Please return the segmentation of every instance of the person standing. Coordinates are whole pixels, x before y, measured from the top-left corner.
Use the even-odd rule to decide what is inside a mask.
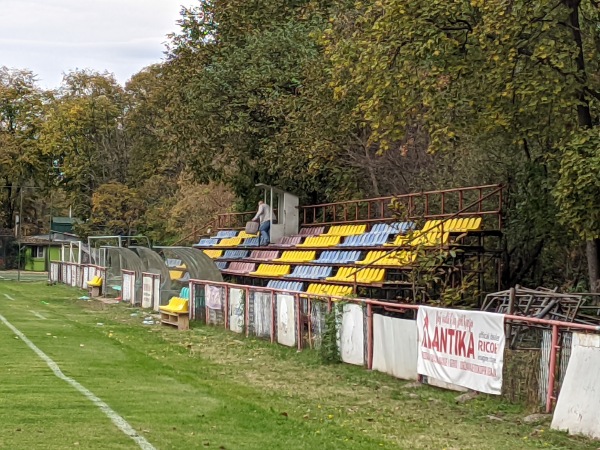
[[[270,242],[270,230],[272,221],[276,220],[273,212],[271,207],[263,201],[258,201],[258,209],[256,214],[252,220],[255,221],[259,221],[259,242],[261,246],[267,246]]]

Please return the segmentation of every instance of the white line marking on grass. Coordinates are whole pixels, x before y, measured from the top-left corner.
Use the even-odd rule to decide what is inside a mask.
[[[0,321],[11,330],[32,350],[44,361],[56,376],[72,386],[92,402],[126,435],[135,441],[142,450],[157,450],[144,437],[139,435],[127,421],[117,413],[107,404],[78,382],[75,380],[65,375],[57,364],[31,341],[20,331],[9,322],[4,316],[0,315]]]
[[[15,299],[11,296],[10,295],[5,293],[4,296],[8,299],[12,301],[15,301]]]
[[[39,318],[39,319],[46,320],[46,317],[39,313],[35,311],[30,311],[33,315]]]

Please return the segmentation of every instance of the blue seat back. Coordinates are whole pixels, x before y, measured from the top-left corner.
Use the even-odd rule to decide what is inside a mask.
[[[259,246],[259,238],[257,237],[253,237],[255,238],[245,238],[242,244],[244,246]]]

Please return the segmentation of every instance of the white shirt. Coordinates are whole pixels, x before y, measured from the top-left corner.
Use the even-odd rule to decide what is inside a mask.
[[[264,222],[269,221],[273,222],[277,219],[271,208],[268,204],[264,203],[259,206],[257,213],[253,219],[254,220],[259,219],[259,220],[261,224]]]

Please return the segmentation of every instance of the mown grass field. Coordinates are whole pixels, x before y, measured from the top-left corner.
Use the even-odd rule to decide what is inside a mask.
[[[95,301],[76,300],[83,292],[62,286],[0,281],[0,313],[61,367],[63,372],[85,386],[117,412],[157,449],[399,449],[597,449],[600,443],[548,430],[548,423],[534,426],[521,423],[527,412],[520,405],[512,405],[490,396],[483,396],[463,405],[453,401],[457,394],[429,387],[407,388],[406,383],[379,373],[345,365],[323,366],[314,351],[301,352],[237,335],[222,330],[198,325],[186,333],[162,326],[143,326],[143,314],[131,316],[140,310],[121,305],[108,305]],[[6,326],[0,323],[0,449],[135,449],[139,446],[122,432],[87,398],[53,374],[46,364]]]

